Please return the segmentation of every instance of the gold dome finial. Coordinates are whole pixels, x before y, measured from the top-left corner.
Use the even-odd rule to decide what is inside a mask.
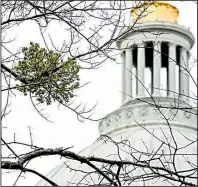
[[[138,6],[133,9],[132,8],[131,14],[134,20],[138,19],[139,15],[142,18],[138,20],[138,22],[157,21],[163,21],[172,22],[176,22],[179,15],[179,12],[177,8],[166,1],[144,1],[144,2],[139,4],[139,6]]]

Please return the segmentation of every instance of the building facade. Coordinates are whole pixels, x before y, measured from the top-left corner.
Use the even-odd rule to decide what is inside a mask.
[[[150,2],[145,2],[130,12],[133,19],[131,26],[136,22],[135,27],[129,27],[127,34],[123,34],[126,30],[120,32],[120,38],[117,44],[121,51],[122,63],[122,106],[118,109],[107,115],[105,119],[100,122],[99,129],[101,136],[94,144],[80,152],[80,155],[104,158],[111,160],[130,161],[136,164],[145,164],[145,167],[139,167],[134,165],[123,167],[120,172],[120,181],[122,185],[139,186],[146,185],[150,186],[157,185],[178,185],[187,183],[197,184],[197,110],[190,105],[189,86],[190,75],[189,68],[189,63],[190,51],[194,43],[194,38],[190,30],[178,24],[177,19],[179,15],[177,8],[166,2],[157,1],[154,4]],[[61,186],[70,185],[92,185],[96,184],[109,185],[108,181],[102,177],[86,164],[82,164],[77,161],[71,160],[58,166],[46,176]],[[117,168],[108,169],[107,165],[99,163],[95,163],[97,167],[116,174]],[[49,185],[46,181],[41,180],[37,185],[42,186]],[[165,89],[162,89],[161,82],[165,82]],[[161,70],[164,67],[166,73],[162,75]],[[145,81],[149,82],[149,87],[146,87]],[[165,170],[155,169],[157,167],[166,169]],[[146,67],[150,76],[146,75]],[[141,16],[141,20],[137,18]]]

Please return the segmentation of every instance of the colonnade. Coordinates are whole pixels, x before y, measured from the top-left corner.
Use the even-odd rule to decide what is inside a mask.
[[[133,57],[133,47],[124,50],[121,55],[122,59],[122,103],[126,102],[132,99],[132,90],[135,85],[132,84],[132,77]],[[189,70],[188,54],[187,50],[181,46],[180,51],[179,77],[179,89],[180,99],[184,99],[188,98],[189,94],[189,77],[188,68]],[[168,60],[167,77],[167,97],[174,97],[176,90],[176,62],[177,58],[176,45],[172,43],[169,43],[168,46],[169,51],[168,52],[169,56]],[[136,98],[145,97],[144,69],[146,68],[145,61],[145,51],[146,43],[142,43],[137,45],[137,67],[136,71],[137,83],[136,87],[137,89]],[[152,84],[153,89],[152,96],[156,96],[156,97],[160,96],[160,70],[162,66],[162,61],[161,48],[162,42],[153,42],[153,68],[152,75],[153,79]]]

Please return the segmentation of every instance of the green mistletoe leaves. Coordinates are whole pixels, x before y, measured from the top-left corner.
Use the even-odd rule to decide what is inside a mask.
[[[30,42],[30,46],[22,49],[23,55],[24,53],[24,58],[18,62],[17,66],[14,67],[14,70],[21,79],[25,80],[26,84],[22,83],[19,85],[17,85],[17,89],[25,95],[29,93],[33,96],[35,96],[37,100],[41,103],[45,103],[49,106],[53,101],[55,102],[56,100],[61,103],[67,103],[73,96],[73,90],[79,87],[79,77],[78,72],[79,74],[80,65],[76,61],[69,59],[66,61],[60,60],[61,55],[51,50],[49,51],[43,48],[40,48],[39,44],[37,43]]]

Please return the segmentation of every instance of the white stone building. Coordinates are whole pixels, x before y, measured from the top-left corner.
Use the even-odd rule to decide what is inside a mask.
[[[105,119],[100,122],[99,127],[100,134],[109,136],[113,141],[104,142],[105,136],[103,139],[99,139],[93,144],[79,153],[80,155],[91,156],[115,160],[126,160],[141,164],[144,160],[148,164],[149,159],[161,156],[161,161],[157,159],[149,162],[151,168],[137,167],[127,167],[125,171],[121,169],[121,174],[131,171],[130,176],[120,176],[121,183],[125,186],[160,185],[179,185],[183,182],[177,182],[182,179],[173,174],[177,171],[181,175],[192,175],[184,180],[187,182],[197,184],[197,116],[197,110],[192,108],[189,101],[189,82],[190,76],[188,72],[189,68],[189,52],[194,43],[194,38],[190,30],[182,26],[177,23],[177,18],[179,14],[177,8],[166,2],[157,1],[155,5],[151,5],[147,2],[143,3],[139,9],[132,10],[132,15],[134,19],[141,10],[149,5],[148,12],[152,12],[137,22],[136,28],[130,31],[117,42],[118,47],[122,50],[122,90],[123,94],[122,99],[122,106],[118,109],[107,115]],[[80,171],[80,170],[92,173],[94,170],[85,164],[82,164],[77,161],[70,160],[58,166],[49,173],[47,177],[61,186],[70,185],[82,185],[109,184],[107,180],[103,179],[97,174],[87,174]],[[152,165],[168,169],[173,172],[172,177],[168,173],[152,169]],[[50,185],[42,179],[37,185],[41,186]],[[162,80],[166,83],[166,90],[162,92],[161,87]],[[161,68],[166,68],[166,75],[162,75]],[[150,88],[146,88],[145,81],[150,82]],[[146,76],[146,68],[150,72],[150,76]],[[67,165],[72,168],[79,171],[73,171],[67,168]],[[160,172],[161,177],[157,177],[157,172]],[[112,171],[117,172],[116,168],[112,168]],[[97,162],[96,167],[102,167]],[[163,175],[170,177],[168,180]],[[124,145],[123,140],[127,140]],[[172,148],[177,146],[177,149]]]

